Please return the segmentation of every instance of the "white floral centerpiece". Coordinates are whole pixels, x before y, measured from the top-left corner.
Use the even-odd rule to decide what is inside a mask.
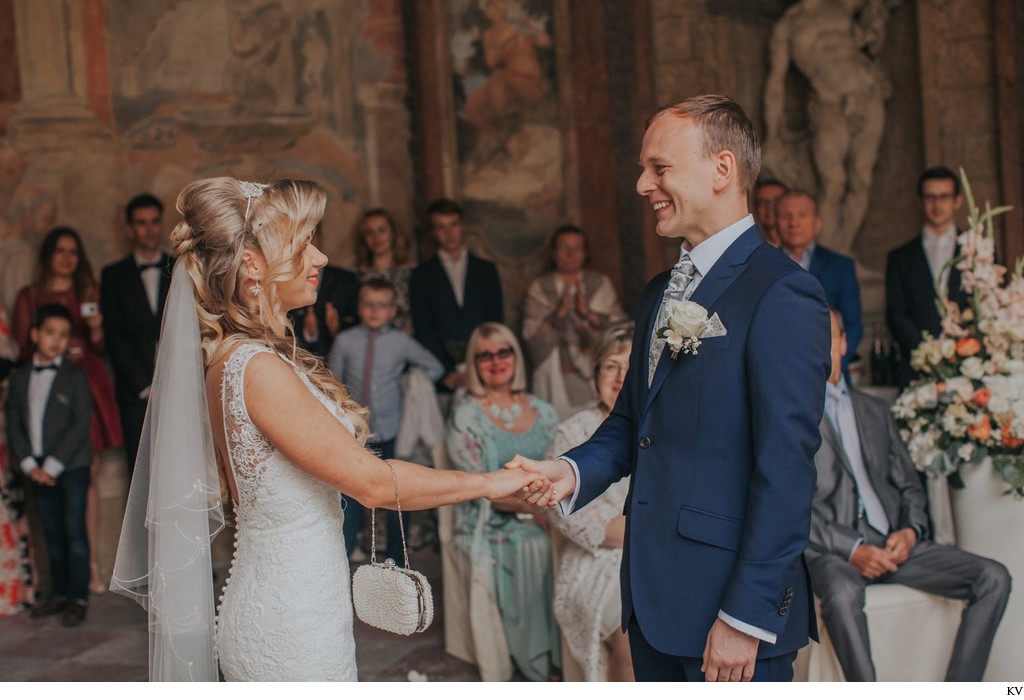
[[[968,206],[969,229],[959,235],[960,255],[950,262],[961,272],[962,287],[971,300],[966,309],[938,294],[943,327],[939,339],[926,335],[911,357],[911,366],[921,374],[896,400],[892,409],[913,461],[920,470],[947,477],[954,488],[963,488],[960,468],[989,459],[1009,489],[1007,493],[1024,499],[1024,276],[1024,259],[1018,261],[1008,281],[1006,268],[994,263],[993,218],[1011,207],[977,209],[966,175],[960,171]]]

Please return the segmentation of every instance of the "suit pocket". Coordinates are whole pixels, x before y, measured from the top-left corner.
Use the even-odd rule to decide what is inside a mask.
[[[743,523],[733,518],[704,511],[681,505],[678,523],[678,532],[681,536],[694,540],[732,551],[738,551],[741,544],[743,532]]]

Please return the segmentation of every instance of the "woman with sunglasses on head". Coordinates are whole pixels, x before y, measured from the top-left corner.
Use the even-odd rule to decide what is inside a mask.
[[[551,510],[551,527],[566,538],[560,549],[560,560],[555,576],[555,613],[569,652],[580,666],[585,681],[634,681],[628,638],[621,628],[620,570],[625,530],[623,507],[629,488],[629,477],[610,486],[602,495],[569,517],[562,516],[558,507]],[[594,350],[595,361],[592,376],[599,398],[598,406],[580,411],[559,425],[549,451],[549,458],[555,458],[589,439],[611,412],[621,390],[629,364],[634,324],[630,320],[611,325],[599,339]]]
[[[500,611],[503,630],[494,630],[494,634],[503,634],[515,667],[527,680],[550,681],[560,667],[560,642],[552,610],[553,578],[550,539],[541,522],[546,526],[546,517],[515,497],[491,502],[480,499],[457,505],[454,510],[454,545],[469,555],[474,574],[487,578],[491,596]],[[467,398],[455,409],[445,444],[454,467],[466,472],[494,472],[516,454],[546,455],[558,421],[553,406],[526,392],[524,357],[512,330],[499,323],[485,323],[472,332],[467,349]],[[479,639],[474,628],[474,642],[479,660],[488,641]],[[510,679],[490,676],[483,664],[481,669],[485,682]]]

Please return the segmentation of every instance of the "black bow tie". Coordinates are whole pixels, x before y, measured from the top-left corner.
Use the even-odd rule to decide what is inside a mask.
[[[33,372],[39,372],[47,370],[53,370],[55,371],[59,369],[59,366],[55,363],[44,365],[33,365]]]
[[[161,263],[158,262],[154,263],[141,263],[137,265],[137,268],[140,273],[146,270],[151,269],[159,269],[162,267]]]

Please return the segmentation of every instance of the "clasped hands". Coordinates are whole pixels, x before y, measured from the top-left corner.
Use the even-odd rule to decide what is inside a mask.
[[[897,572],[899,566],[906,562],[912,549],[917,541],[917,534],[913,528],[908,527],[891,533],[888,538],[884,548],[866,544],[859,544],[854,550],[849,561],[864,578],[871,580],[876,579],[887,573]]]
[[[535,479],[514,494],[528,505],[541,509],[550,508],[574,492],[576,485],[575,472],[566,460],[532,460],[517,454],[515,457],[504,465],[505,471],[520,472],[524,475],[532,475]]]

